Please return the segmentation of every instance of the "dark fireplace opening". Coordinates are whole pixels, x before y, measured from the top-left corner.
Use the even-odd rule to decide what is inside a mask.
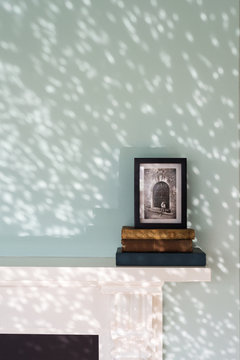
[[[0,334],[0,358],[6,360],[99,360],[99,344],[98,335],[70,335],[48,334]]]

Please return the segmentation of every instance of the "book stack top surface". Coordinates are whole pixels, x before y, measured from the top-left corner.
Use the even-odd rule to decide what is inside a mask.
[[[191,240],[195,238],[195,233],[194,229],[146,229],[136,228],[128,226],[123,226],[122,229],[122,239],[136,239],[134,240],[140,239],[144,240],[145,239],[165,240],[172,239],[176,239],[174,240],[181,239],[189,239]]]

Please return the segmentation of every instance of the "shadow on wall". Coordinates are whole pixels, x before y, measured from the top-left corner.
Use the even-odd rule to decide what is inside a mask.
[[[235,184],[229,184],[227,174],[238,167],[236,153],[238,146],[234,127],[236,115],[234,80],[237,76],[237,49],[234,41],[239,35],[235,2],[224,3],[218,8],[205,1],[184,1],[181,5],[169,0],[169,5],[153,1],[149,4],[142,2],[134,2],[127,6],[123,1],[105,1],[98,5],[86,0],[77,4],[67,1],[60,4],[55,1],[32,1],[15,4],[5,1],[1,3],[1,60],[0,65],[1,91],[1,175],[1,233],[4,238],[31,237],[31,239],[54,237],[59,240],[59,250],[48,248],[53,255],[61,254],[66,244],[68,254],[89,254],[88,245],[81,243],[81,236],[93,234],[89,246],[93,247],[101,242],[102,254],[111,255],[119,241],[121,225],[133,223],[133,205],[132,184],[128,179],[132,179],[133,163],[121,167],[120,152],[132,154],[131,147],[147,148],[140,156],[150,156],[149,147],[156,148],[155,156],[162,156],[162,147],[166,149],[163,156],[186,156],[189,160],[189,218],[201,235],[206,236],[214,223],[213,214],[215,210],[230,227],[236,220],[233,202],[239,195]],[[16,252],[27,252],[30,245],[29,238],[25,238],[16,243]],[[30,252],[38,254],[45,251],[35,242]],[[226,245],[233,241],[233,233],[227,234]],[[120,206],[125,201],[123,212]]]

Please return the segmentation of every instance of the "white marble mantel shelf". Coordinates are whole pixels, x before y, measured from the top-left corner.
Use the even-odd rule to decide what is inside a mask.
[[[143,360],[162,360],[162,290],[165,282],[202,282],[211,281],[211,270],[207,267],[115,267],[115,258],[82,258],[0,257],[0,316],[2,320],[0,324],[0,333],[72,333],[79,334],[90,333],[99,335],[99,360],[126,360],[130,359]]]

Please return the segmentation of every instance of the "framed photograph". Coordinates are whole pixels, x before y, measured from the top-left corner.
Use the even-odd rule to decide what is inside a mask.
[[[135,198],[135,227],[142,228],[186,228],[186,207],[187,201],[186,196],[187,192],[186,189],[187,185],[186,176],[186,172],[187,162],[186,158],[135,158],[134,196]]]

